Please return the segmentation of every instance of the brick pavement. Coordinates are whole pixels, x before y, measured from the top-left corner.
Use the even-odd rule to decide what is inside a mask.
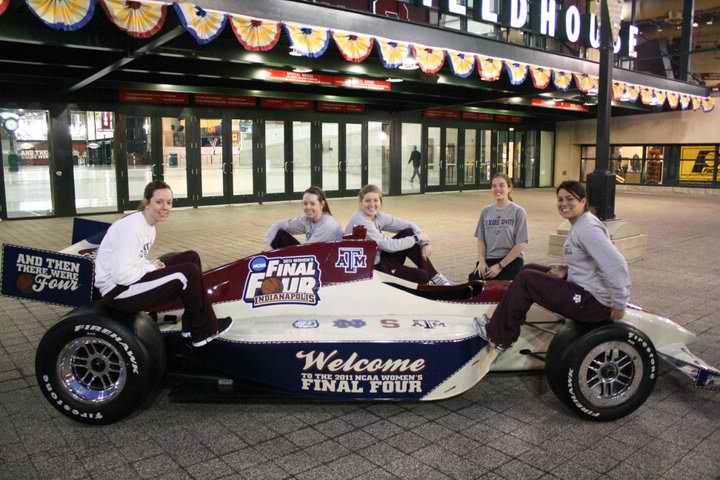
[[[649,401],[634,414],[616,422],[599,424],[581,421],[561,406],[540,375],[494,374],[460,397],[434,403],[371,403],[319,404],[299,403],[178,404],[167,401],[167,389],[151,407],[122,422],[104,427],[87,427],[62,417],[41,397],[34,379],[34,350],[45,330],[59,320],[65,308],[0,298],[0,479],[64,478],[73,479],[313,479],[565,479],[570,480],[647,478],[720,479],[720,392],[696,391],[676,372],[663,372]],[[720,297],[720,268],[715,251],[720,230],[720,204],[716,197],[659,196],[627,193],[618,196],[617,210],[621,216],[646,228],[650,243],[647,258],[632,265],[634,302],[663,313],[700,335],[692,350],[714,365],[720,365]],[[177,210],[160,230],[153,255],[190,248],[198,250],[208,268],[258,251],[269,222],[302,212],[299,203],[276,204]],[[472,234],[481,206],[491,201],[487,191],[386,198],[385,211],[417,221],[433,240],[435,264],[453,280],[461,281],[474,263],[475,246]],[[516,201],[528,209],[530,233],[529,261],[544,261],[548,235],[559,223],[551,190],[515,191]],[[51,249],[64,248],[72,230],[69,218],[0,223],[0,240]],[[343,223],[357,207],[353,199],[331,200],[332,212]],[[92,217],[111,220],[118,215]]]

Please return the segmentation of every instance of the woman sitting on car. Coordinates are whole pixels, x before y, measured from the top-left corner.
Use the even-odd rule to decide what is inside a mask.
[[[306,243],[341,240],[343,236],[341,226],[334,218],[331,213],[325,193],[318,187],[312,186],[303,193],[303,205],[304,215],[274,223],[270,228],[266,236],[266,244],[275,249],[301,244],[293,235],[298,234],[306,234]]]
[[[519,338],[520,329],[532,304],[535,303],[551,311],[578,322],[593,323],[622,319],[630,295],[631,283],[627,262],[611,241],[606,227],[596,216],[589,212],[585,188],[578,181],[564,181],[556,189],[558,210],[561,216],[570,222],[571,227],[564,245],[564,251],[567,268],[558,270],[538,265],[527,265],[516,277],[490,319],[485,318],[485,337],[499,352],[508,348]]]
[[[233,320],[229,317],[217,319],[203,283],[200,259],[196,252],[188,251],[174,255],[163,262],[159,260],[151,260],[147,257],[156,239],[156,225],[167,220],[172,207],[173,195],[169,185],[160,181],[149,183],[145,188],[142,201],[137,212],[128,215],[112,224],[105,235],[98,249],[95,265],[95,284],[102,296],[100,303],[110,308],[124,312],[133,313],[181,300],[185,309],[182,319],[182,336],[190,339],[193,347],[201,347],[212,341],[230,328]]]
[[[438,273],[430,260],[431,250],[429,240],[420,238],[422,234],[418,226],[405,220],[392,216],[380,211],[382,207],[382,192],[376,185],[367,185],[359,191],[359,209],[350,220],[345,231],[350,234],[355,226],[362,225],[367,229],[366,237],[378,243],[378,251],[375,258],[375,268],[380,271],[385,272],[418,284],[449,285],[449,281],[442,274]],[[410,259],[417,267],[404,266],[406,257]],[[397,233],[392,239],[383,235],[384,231]]]

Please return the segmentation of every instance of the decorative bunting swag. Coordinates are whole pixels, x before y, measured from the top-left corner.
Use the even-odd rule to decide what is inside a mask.
[[[550,82],[552,74],[552,70],[548,68],[536,66],[530,66],[529,68],[533,84],[535,88],[540,89],[546,89]]]
[[[560,70],[553,70],[553,82],[556,88],[562,91],[566,91],[569,87],[572,81],[573,76],[571,72],[562,71]]]
[[[68,31],[74,31],[80,29],[88,23],[92,17],[95,9],[95,0],[26,0],[27,5],[34,14],[49,27],[54,29]]]
[[[691,96],[691,99],[692,109],[695,111],[699,110],[701,105],[701,97]]]
[[[682,110],[686,110],[690,105],[691,100],[689,95],[681,94],[680,97],[680,107]]]
[[[409,53],[409,44],[405,42],[398,42],[379,38],[375,38],[379,45],[380,57],[382,62],[385,67],[394,69],[399,67],[407,57]]]
[[[671,109],[676,109],[678,108],[679,100],[679,94],[678,94],[674,92],[667,92],[667,97],[668,105],[669,105]]]
[[[355,63],[361,63],[371,54],[374,43],[374,38],[368,35],[364,35],[347,32],[332,31],[332,35],[336,45],[342,56],[345,60]]]
[[[624,101],[636,102],[640,92],[640,86],[634,85],[626,84],[625,93],[624,95],[626,100]]]
[[[10,3],[10,0],[0,0],[0,15],[1,15],[5,12],[8,7]]]
[[[707,98],[703,98],[701,103],[702,109],[705,113],[709,113],[710,112],[714,109],[715,103],[715,99],[711,97],[705,97]]]
[[[120,29],[124,31],[129,35],[136,38],[148,38],[152,36],[162,29],[166,20],[167,10],[167,6],[162,4],[154,3],[142,3],[138,1],[126,0],[99,0],[109,19]]]
[[[420,68],[425,74],[432,75],[436,74],[443,67],[445,60],[445,52],[441,49],[435,49],[421,45],[413,45],[413,52]]]
[[[516,85],[521,85],[526,80],[528,72],[528,65],[523,63],[514,62],[508,61],[504,61],[505,65],[511,84]]]
[[[280,38],[281,28],[280,22],[268,20],[264,20],[241,16],[230,16],[230,21],[231,27],[237,39],[246,50],[256,52],[269,51],[277,44]]]
[[[641,89],[640,96],[641,102],[646,105],[652,105],[654,101],[653,98],[652,89],[651,89],[647,87],[642,87]]]
[[[663,90],[654,90],[654,93],[656,100],[658,106],[664,106],[667,96],[667,92]]]
[[[450,59],[450,68],[454,75],[463,78],[469,77],[473,72],[475,64],[475,55],[471,53],[460,52],[452,50],[447,50],[447,54]]]
[[[495,81],[499,79],[502,72],[503,62],[502,60],[478,55],[477,60],[478,72],[482,81]]]
[[[583,93],[590,93],[594,90],[597,93],[598,85],[598,78],[596,77],[585,74],[575,74],[574,76],[576,85],[579,91]]]
[[[324,54],[329,45],[329,29],[325,28],[308,26],[292,23],[285,23],[286,30],[291,41],[291,45],[296,51],[304,56],[311,58],[318,58]]]
[[[623,100],[623,96],[625,92],[625,84],[621,82],[613,82],[612,88],[613,96],[613,100],[616,101],[621,101]]]
[[[184,28],[189,32],[196,42],[202,45],[209,43],[216,39],[222,32],[226,23],[226,17],[223,13],[205,10],[189,3],[175,3],[174,6]]]

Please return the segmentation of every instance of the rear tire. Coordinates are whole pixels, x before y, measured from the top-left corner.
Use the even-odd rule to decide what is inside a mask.
[[[150,349],[158,347],[151,340],[147,346],[142,337],[153,339],[149,322],[153,322],[145,315],[139,315],[135,318],[96,307],[83,307],[73,311],[46,333],[39,344],[36,356],[36,376],[42,393],[59,412],[77,421],[90,424],[108,424],[124,418],[138,408],[164,373],[164,367]]]
[[[616,323],[597,325],[576,324],[571,322],[551,341],[546,359],[546,375],[551,389],[562,402],[583,418],[596,421],[609,421],[621,418],[633,412],[643,404],[654,388],[658,370],[658,358],[652,342],[640,331],[628,325]]]

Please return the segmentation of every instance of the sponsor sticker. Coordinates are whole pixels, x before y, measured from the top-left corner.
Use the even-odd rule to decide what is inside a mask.
[[[360,319],[354,319],[350,320],[344,319],[339,319],[334,321],[334,325],[338,328],[361,328],[365,326],[366,322]]]
[[[356,247],[340,247],[338,250],[338,258],[335,264],[335,267],[340,268],[346,273],[357,273],[358,269],[367,267],[367,257],[364,252],[364,248]]]
[[[420,320],[414,319],[412,326],[415,327],[421,327],[427,329],[432,329],[440,327],[446,327],[446,324],[444,322],[436,320]]]
[[[316,319],[301,319],[293,321],[293,328],[304,329],[319,328],[319,321]]]
[[[305,256],[273,257],[258,256],[251,259],[249,266],[250,271],[245,284],[243,299],[246,303],[252,304],[253,308],[281,304],[317,305],[320,299],[318,292],[321,285],[321,271],[316,256],[312,255]]]

